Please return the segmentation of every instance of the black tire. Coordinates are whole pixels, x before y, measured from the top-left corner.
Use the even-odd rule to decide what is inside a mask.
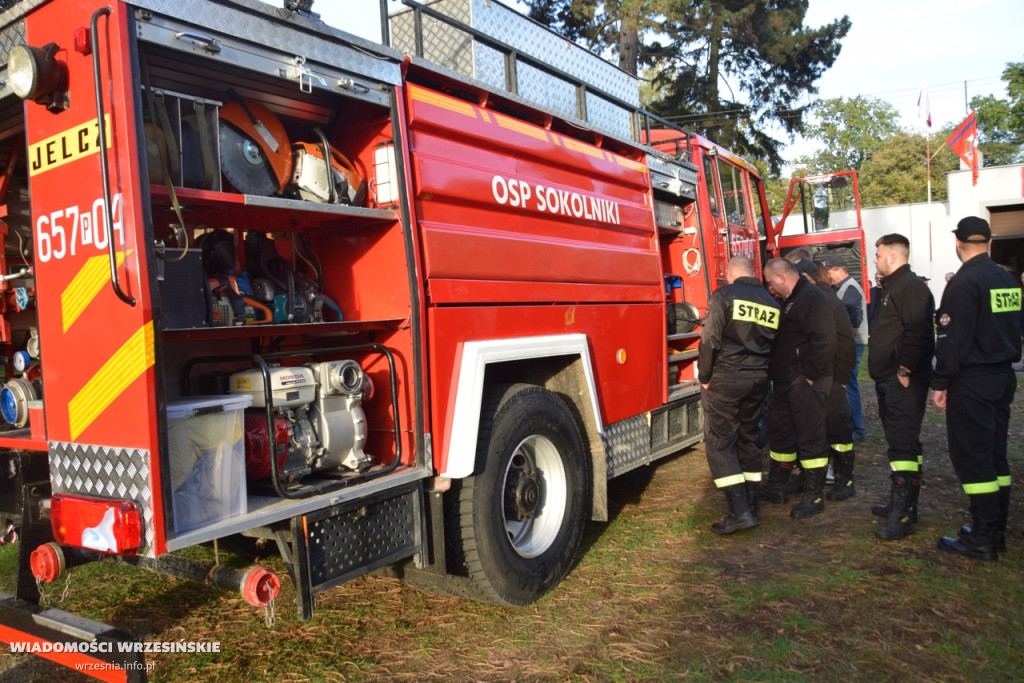
[[[590,508],[592,467],[574,414],[560,397],[535,385],[519,384],[499,387],[489,392],[483,404],[475,474],[456,483],[451,501],[456,505],[450,520],[456,524],[450,537],[458,543],[457,554],[469,582],[461,593],[480,601],[504,605],[529,605],[560,582],[571,570]]]

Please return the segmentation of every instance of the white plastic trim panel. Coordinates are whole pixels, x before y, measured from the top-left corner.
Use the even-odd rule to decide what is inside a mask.
[[[487,364],[510,361],[557,356],[579,356],[582,361],[598,432],[603,435],[604,430],[598,405],[596,387],[586,337],[583,333],[534,337],[463,342],[459,366],[454,408],[452,412],[450,436],[445,467],[441,477],[462,478],[472,474],[476,451],[485,372]]]

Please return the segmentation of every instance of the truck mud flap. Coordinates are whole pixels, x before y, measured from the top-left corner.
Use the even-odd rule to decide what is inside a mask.
[[[0,592],[0,641],[7,644],[6,650],[12,653],[22,652],[38,656],[99,680],[133,682],[146,680],[146,670],[141,643],[129,634],[102,623],[74,615],[62,610],[42,607]]]
[[[418,481],[399,489],[386,491],[367,498],[348,502],[293,519],[293,537],[297,542],[296,551],[300,618],[312,618],[315,596],[319,593],[370,572],[422,552],[425,536],[423,506],[422,482]]]

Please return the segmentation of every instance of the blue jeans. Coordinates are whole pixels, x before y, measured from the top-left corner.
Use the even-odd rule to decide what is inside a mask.
[[[851,419],[853,427],[853,436],[855,440],[858,440],[866,434],[863,426],[862,405],[859,387],[858,378],[859,364],[865,349],[867,345],[861,344],[856,344],[856,358],[857,362],[852,370],[850,379],[846,386],[846,393],[849,406]]]

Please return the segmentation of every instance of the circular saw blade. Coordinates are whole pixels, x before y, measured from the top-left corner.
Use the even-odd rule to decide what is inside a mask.
[[[268,161],[257,143],[228,123],[221,121],[219,128],[221,169],[228,182],[240,193],[253,195],[268,196],[275,194],[277,186]]]

